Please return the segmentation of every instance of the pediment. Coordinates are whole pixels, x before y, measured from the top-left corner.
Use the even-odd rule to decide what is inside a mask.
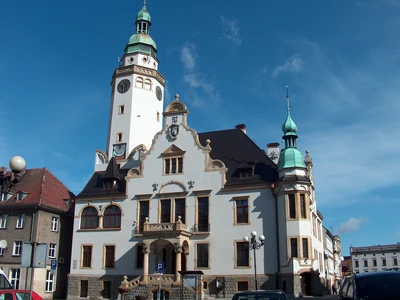
[[[163,157],[176,156],[183,156],[186,152],[175,145],[173,144],[166,150],[161,154]]]

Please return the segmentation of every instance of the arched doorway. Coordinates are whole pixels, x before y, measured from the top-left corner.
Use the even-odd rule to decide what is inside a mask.
[[[312,294],[312,274],[308,272],[305,272],[300,275],[301,291],[302,295],[305,296],[311,296]]]
[[[175,266],[175,260],[174,245],[170,241],[162,239],[151,242],[151,248],[149,266],[149,273],[152,273],[156,271],[156,267],[158,263],[163,262],[164,264],[164,274],[174,274]]]

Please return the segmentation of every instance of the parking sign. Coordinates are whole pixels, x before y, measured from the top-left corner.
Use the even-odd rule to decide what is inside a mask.
[[[57,266],[57,260],[51,260],[51,270],[56,270]]]
[[[164,273],[164,262],[158,262],[156,266],[156,272],[159,273]]]

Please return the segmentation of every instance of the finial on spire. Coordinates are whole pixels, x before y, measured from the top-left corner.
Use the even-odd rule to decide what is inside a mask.
[[[143,4],[145,7],[146,5],[147,0],[142,0],[144,1]]]
[[[291,109],[290,104],[290,99],[289,95],[288,86],[286,86],[286,95],[287,103],[287,107],[288,113]]]

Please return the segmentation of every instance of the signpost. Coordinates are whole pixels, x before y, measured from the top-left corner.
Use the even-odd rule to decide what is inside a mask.
[[[51,260],[51,273],[54,275],[56,273],[57,265],[57,260],[53,259],[55,260]]]
[[[162,280],[161,276],[164,272],[164,262],[158,262],[156,265],[156,273],[160,274],[159,275],[159,286],[157,296],[157,300],[160,300],[161,298],[161,278]]]

